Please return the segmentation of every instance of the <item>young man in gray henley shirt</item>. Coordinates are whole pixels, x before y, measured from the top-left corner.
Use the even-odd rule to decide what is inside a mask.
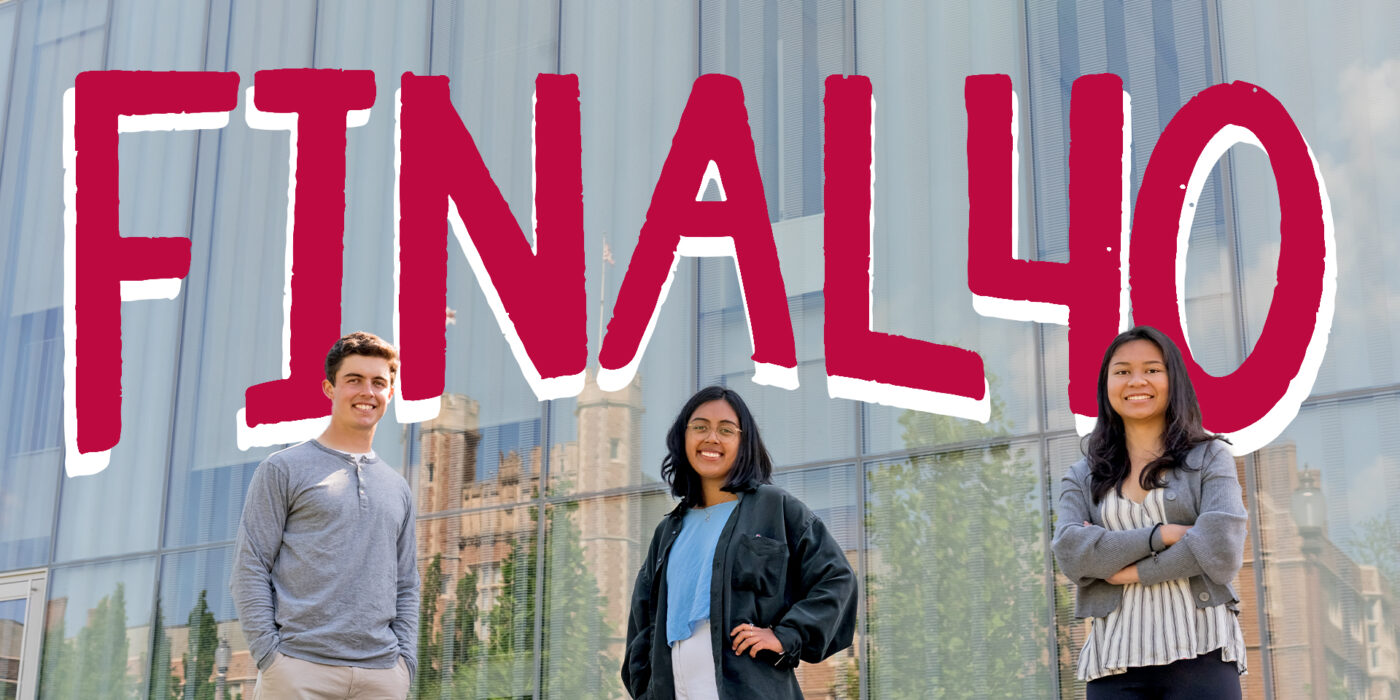
[[[330,425],[320,437],[270,455],[255,471],[248,492],[237,537],[231,590],[251,653],[259,670],[255,698],[406,698],[416,666],[419,593],[412,493],[404,478],[373,455],[372,438],[392,396],[398,362],[396,349],[371,333],[352,333],[340,339],[328,353],[323,391],[333,404]]]

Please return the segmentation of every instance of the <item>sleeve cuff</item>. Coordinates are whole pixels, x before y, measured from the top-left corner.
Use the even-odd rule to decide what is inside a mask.
[[[255,665],[259,671],[265,670],[272,660],[276,652],[278,644],[274,643],[261,653],[256,655],[255,660]]]
[[[1189,563],[1193,555],[1185,544],[1179,542],[1155,555],[1145,558],[1137,563],[1139,580],[1142,585],[1151,585],[1165,581],[1180,578],[1187,578],[1190,574]]]
[[[781,667],[796,667],[799,662],[799,656],[801,652],[801,639],[799,633],[791,627],[773,627],[774,633],[784,650],[775,665]]]

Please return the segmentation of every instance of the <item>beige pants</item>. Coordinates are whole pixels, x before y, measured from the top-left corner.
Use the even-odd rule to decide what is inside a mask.
[[[253,696],[254,700],[269,700],[309,698],[331,700],[354,698],[366,700],[402,700],[407,697],[410,687],[409,673],[402,656],[393,668],[380,669],[318,664],[274,652],[274,657],[268,668],[259,672]]]

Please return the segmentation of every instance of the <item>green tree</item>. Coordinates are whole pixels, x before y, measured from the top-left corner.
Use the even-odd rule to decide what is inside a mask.
[[[455,594],[456,604],[452,628],[453,642],[453,658],[454,668],[469,667],[479,655],[481,644],[476,631],[479,614],[477,599],[478,575],[467,569],[457,581]]]
[[[46,634],[40,680],[42,697],[81,698],[88,700],[124,699],[131,695],[133,685],[127,674],[128,648],[124,584],[118,583],[113,593],[103,597],[89,615],[89,621],[79,632],[75,640],[65,639],[65,623],[60,619],[50,627]]]
[[[860,697],[860,670],[858,658],[851,658],[842,666],[837,684],[840,689],[839,698],[854,699]]]
[[[533,628],[535,608],[537,537],[532,533],[512,539],[509,552],[500,565],[502,587],[488,616],[488,627],[486,645],[486,676],[490,698],[529,698],[533,692]],[[524,687],[517,687],[519,678],[527,678]]]
[[[480,572],[464,567],[454,584],[443,574],[441,555],[435,555],[425,569],[421,586],[418,668],[411,698],[529,698],[534,691],[536,593],[539,577],[537,530],[533,527],[512,535],[506,556],[499,562],[500,587],[484,617],[477,604]],[[545,589],[544,651],[540,660],[545,678],[542,690],[550,697],[607,697],[621,694],[616,661],[603,650],[613,633],[605,618],[606,600],[599,592],[596,579],[588,569],[575,517],[576,503],[547,507],[545,527],[550,536]],[[454,587],[454,601],[440,611],[440,599],[450,584]],[[538,508],[530,507],[530,522],[537,522]],[[484,639],[477,633],[478,625],[485,629]]]
[[[1067,700],[1086,696],[1085,683],[1077,679],[1077,661],[1079,652],[1082,647],[1082,640],[1076,641],[1071,632],[1078,627],[1078,621],[1074,616],[1074,593],[1071,584],[1061,585],[1057,579],[1054,589],[1054,600],[1056,615],[1056,638],[1061,697]]]
[[[873,694],[885,699],[963,696],[985,698],[1017,698],[1044,694],[1050,659],[1044,650],[1048,634],[1039,471],[1021,448],[1006,442],[1000,403],[993,401],[992,421],[985,425],[958,422],[949,417],[910,411],[900,417],[905,444],[916,456],[871,468],[868,481],[867,533],[871,543],[872,572],[866,581],[870,597],[868,670]],[[939,446],[974,440],[991,442],[988,447],[938,452]]]
[[[550,531],[548,567],[545,578],[546,606],[544,632],[544,697],[613,697],[621,694],[622,689],[617,670],[617,661],[607,655],[604,645],[612,633],[605,616],[607,601],[600,593],[595,576],[587,569],[580,531],[575,521],[577,502],[557,505],[550,509]]]
[[[101,599],[95,609],[91,623],[80,630],[77,641],[79,681],[78,692],[81,698],[126,698],[130,684],[127,674],[128,648],[124,584],[119,582],[112,594]]]
[[[207,589],[200,591],[198,599],[188,618],[189,642],[189,649],[183,656],[184,684],[182,697],[197,700],[214,700],[216,685],[211,679],[214,670],[215,656],[218,645],[218,635],[217,622],[207,603]]]
[[[73,669],[75,660],[71,641],[66,639],[66,626],[62,614],[50,620],[44,636],[40,678],[41,697],[73,698],[76,678]]]
[[[1345,540],[1347,547],[1352,550],[1356,560],[1360,563],[1376,567],[1389,584],[1394,585],[1400,577],[1400,553],[1395,543],[1400,540],[1400,528],[1396,527],[1388,517],[1378,516],[1361,521],[1357,528],[1358,534]]]
[[[149,682],[147,696],[148,700],[181,700],[180,679],[174,675],[171,663],[171,639],[165,631],[161,600],[158,596],[155,607],[155,618],[152,633],[154,648],[149,669]]]
[[[418,664],[410,696],[416,698],[439,698],[441,688],[441,664],[440,637],[437,631],[437,613],[438,601],[443,589],[441,553],[434,555],[423,576],[420,587],[420,612],[418,648],[417,654]]]
[[[481,658],[481,642],[475,630],[478,616],[477,595],[478,575],[464,566],[455,584],[455,597],[443,611],[441,619],[444,630],[437,648],[442,666],[439,683],[441,687],[450,688],[452,698],[475,698]],[[444,697],[439,690],[438,694],[424,697]]]

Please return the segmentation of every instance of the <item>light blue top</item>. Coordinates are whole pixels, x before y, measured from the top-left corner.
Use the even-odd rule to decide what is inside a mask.
[[[673,544],[668,558],[667,573],[668,594],[666,631],[668,646],[690,637],[694,623],[709,618],[712,574],[715,553],[719,537],[738,501],[734,500],[703,508],[693,508],[686,512],[681,531]]]

